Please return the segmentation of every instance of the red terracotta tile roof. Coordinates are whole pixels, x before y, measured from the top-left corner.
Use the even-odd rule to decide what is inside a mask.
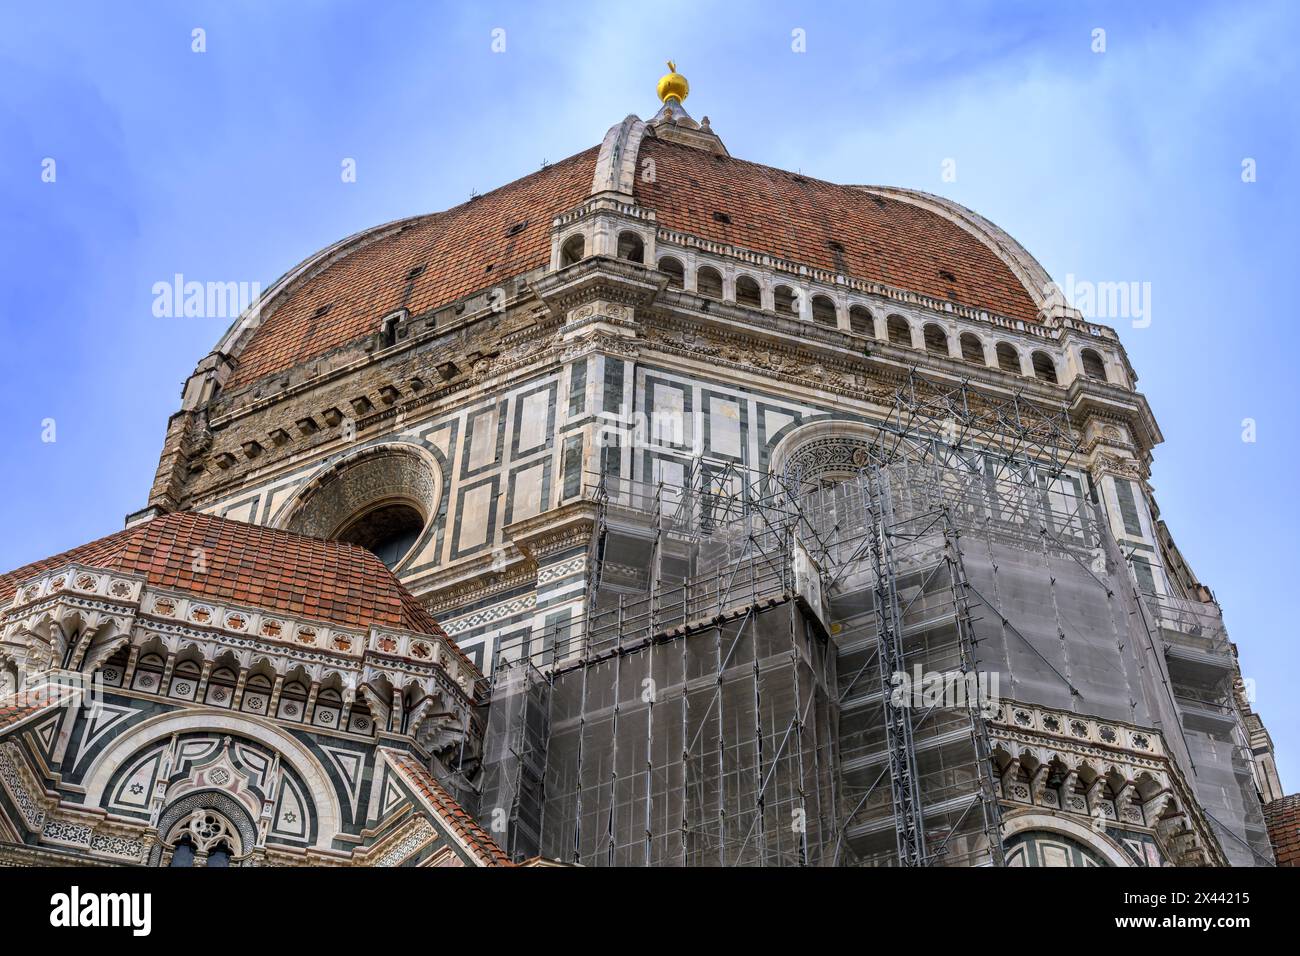
[[[1004,261],[970,233],[935,213],[906,202],[729,157],[717,157],[703,150],[646,136],[640,147],[638,165],[654,160],[653,182],[638,174],[634,193],[638,203],[655,210],[660,227],[780,257],[811,266],[1030,321],[1038,321],[1035,303]]]
[[[31,718],[60,703],[59,695],[47,685],[28,691],[23,691],[0,700],[0,735],[3,735]]]
[[[487,831],[477,823],[429,772],[426,767],[411,754],[386,748],[380,748],[386,759],[398,771],[409,786],[423,799],[426,809],[432,813],[447,827],[451,829],[483,866],[514,866],[512,862]]]
[[[398,581],[376,556],[364,548],[193,512],[178,512],[164,515],[0,576],[0,604],[8,604],[20,583],[71,562],[143,576],[151,585],[190,592],[214,601],[226,601],[363,630],[375,624],[446,637],[443,631],[424,607]]]
[[[1300,794],[1293,794],[1270,802],[1265,806],[1264,811],[1270,837],[1278,866],[1294,867],[1300,865]]]
[[[225,387],[232,390],[271,373],[283,370],[376,331],[382,316],[404,306],[415,316],[491,287],[502,280],[549,264],[552,217],[580,205],[589,196],[598,148],[592,148],[449,210],[416,219],[397,234],[372,242],[337,260],[295,290],[267,316],[238,357],[238,366]],[[408,280],[409,273],[420,265],[425,269],[415,280]],[[331,306],[325,315],[316,317],[319,306]],[[511,228],[526,223],[517,233]]]
[[[653,182],[636,176],[635,199],[655,211],[662,227],[1012,317],[1038,321],[1035,303],[1004,261],[970,233],[939,215],[911,203],[674,143],[648,136],[641,142],[639,159],[655,162]],[[397,232],[345,253],[278,300],[241,352],[226,389],[235,389],[374,333],[382,316],[403,306],[416,316],[491,287],[494,283],[548,264],[552,218],[581,204],[589,195],[598,148],[592,148],[452,209],[410,220]],[[424,271],[411,280],[410,271],[422,265]]]

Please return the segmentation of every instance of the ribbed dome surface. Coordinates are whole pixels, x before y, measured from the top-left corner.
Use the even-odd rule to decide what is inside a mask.
[[[916,204],[659,139],[651,134],[640,145],[637,169],[654,168],[654,177],[636,175],[635,201],[655,211],[661,227],[857,278],[1028,321],[1038,321],[1035,302],[1002,258],[980,239],[952,221]],[[599,149],[593,148],[447,211],[413,219],[397,232],[348,250],[278,300],[242,350],[227,389],[235,389],[373,333],[385,314],[404,307],[417,316],[549,263],[551,219],[578,206],[589,196]]]
[[[276,304],[240,354],[237,368],[226,387],[230,390],[325,353],[377,330],[383,315],[405,306],[414,316],[492,287],[496,282],[549,264],[552,217],[582,203],[589,196],[597,151],[593,148],[447,211],[420,217],[396,234],[366,244],[325,267]],[[408,277],[417,266],[424,270],[414,279]],[[330,306],[325,315],[316,315],[321,306]]]
[[[685,145],[649,138],[642,143],[638,161],[654,160],[653,181],[637,176],[635,196],[639,203],[656,211],[659,226],[857,278],[869,280],[1015,318],[1036,321],[1036,304],[1006,264],[992,249],[961,227],[935,213],[908,202],[867,193],[858,188],[832,184],[787,171],[710,153]]]

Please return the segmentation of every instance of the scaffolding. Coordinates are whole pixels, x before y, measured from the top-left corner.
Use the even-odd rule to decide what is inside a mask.
[[[826,588],[838,655],[839,752],[843,826],[834,861],[875,865],[1000,864],[999,811],[983,709],[988,705],[988,684],[979,674],[959,529],[938,477],[951,469],[933,457],[922,463],[906,456],[818,491],[821,513],[838,534],[827,563],[834,571]],[[938,693],[922,694],[925,682],[938,682]]]
[[[856,450],[852,469],[828,475],[804,459],[775,474],[697,458],[677,485],[590,474],[584,487],[598,514],[580,626],[501,653],[489,711],[481,817],[506,820],[509,853],[590,865],[1002,865],[1000,803],[987,732],[988,707],[1002,675],[1036,702],[1161,727],[1179,720],[1172,692],[1161,698],[1135,620],[1141,618],[1120,553],[1077,466],[1077,441],[1065,411],[912,373],[896,386]],[[927,697],[916,688],[938,682],[939,693]]]
[[[1163,645],[1171,690],[1179,709],[1181,731],[1193,766],[1195,790],[1228,858],[1235,865],[1272,865],[1271,843],[1256,791],[1255,771],[1246,726],[1234,688],[1238,673],[1235,652],[1227,634],[1218,605],[1179,598],[1167,593],[1141,593],[1141,606],[1146,627]]]

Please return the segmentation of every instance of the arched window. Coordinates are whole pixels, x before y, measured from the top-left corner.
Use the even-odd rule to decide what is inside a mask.
[[[815,295],[812,299],[812,316],[815,323],[827,327],[834,328],[838,326],[837,310],[833,300],[826,295]]]
[[[618,244],[618,258],[639,263],[644,262],[644,243],[640,236],[633,232],[624,232],[619,235]]]
[[[868,337],[874,337],[874,322],[871,312],[861,305],[850,306],[849,314],[850,328],[853,334]]]
[[[972,333],[963,333],[960,338],[960,342],[963,359],[968,362],[980,365],[986,365],[986,358],[984,348],[978,336]]]
[[[1057,385],[1058,379],[1055,364],[1050,356],[1041,351],[1034,351],[1031,357],[1034,374],[1037,379]]]
[[[195,660],[185,660],[177,663],[174,668],[169,689],[169,696],[190,700],[195,696],[201,675],[201,667]]]
[[[195,850],[193,840],[188,833],[180,838],[173,849],[169,867],[190,867],[194,866]]]
[[[307,687],[297,680],[284,683],[281,693],[278,716],[285,719],[300,720],[304,719],[308,691]]]
[[[209,851],[207,866],[210,868],[226,868],[230,867],[231,853],[228,843],[222,842]]]
[[[684,279],[684,268],[681,262],[673,257],[665,256],[660,259],[658,265],[660,270],[669,276],[668,286],[672,288],[683,289],[685,284]]]
[[[703,296],[721,301],[723,293],[722,276],[717,269],[707,266],[703,266],[698,269],[696,277],[697,292]]]
[[[946,331],[936,323],[929,323],[924,328],[924,339],[927,352],[944,355],[948,355],[948,341]]]
[[[586,251],[585,237],[579,233],[572,236],[562,244],[560,258],[560,267],[565,268],[576,263],[585,257]]]
[[[890,315],[887,321],[887,329],[889,342],[896,345],[911,347],[913,343],[910,325],[901,315]]]
[[[358,545],[372,552],[390,569],[394,568],[415,544],[425,525],[425,518],[413,503],[402,501],[389,501],[353,517],[331,536],[340,541]]]
[[[798,314],[797,299],[795,291],[787,285],[777,285],[774,290],[774,308],[777,313],[794,316]]]
[[[235,689],[237,684],[237,675],[230,667],[219,667],[214,669],[210,677],[205,702],[212,705],[227,708],[231,706]]]
[[[312,720],[314,725],[334,728],[338,726],[342,707],[342,699],[338,690],[333,688],[327,688],[319,692]]]
[[[170,853],[170,857],[161,861],[170,867],[230,867],[243,850],[242,839],[237,829],[223,813],[200,806],[170,826],[162,836],[163,850]]]
[[[741,305],[756,308],[761,308],[761,291],[758,282],[749,276],[742,275],[737,278],[736,285],[736,302]]]
[[[151,693],[161,693],[161,680],[165,665],[163,658],[155,653],[141,655],[133,680],[133,689]]]
[[[254,674],[247,679],[241,706],[244,711],[265,716],[268,710],[273,685],[271,679],[264,674]]]
[[[1016,349],[1008,343],[1002,342],[996,346],[996,356],[999,368],[1003,371],[1015,374],[1021,374],[1021,368],[1019,355]]]
[[[1081,353],[1082,363],[1085,375],[1087,378],[1101,382],[1107,382],[1108,378],[1104,361],[1099,353],[1091,349],[1084,349]]]

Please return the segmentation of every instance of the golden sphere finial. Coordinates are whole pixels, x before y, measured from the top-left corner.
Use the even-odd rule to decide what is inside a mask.
[[[667,64],[670,72],[658,80],[657,91],[659,99],[665,103],[670,99],[676,99],[680,105],[689,95],[689,85],[685,77],[676,72],[675,62],[669,60]]]

